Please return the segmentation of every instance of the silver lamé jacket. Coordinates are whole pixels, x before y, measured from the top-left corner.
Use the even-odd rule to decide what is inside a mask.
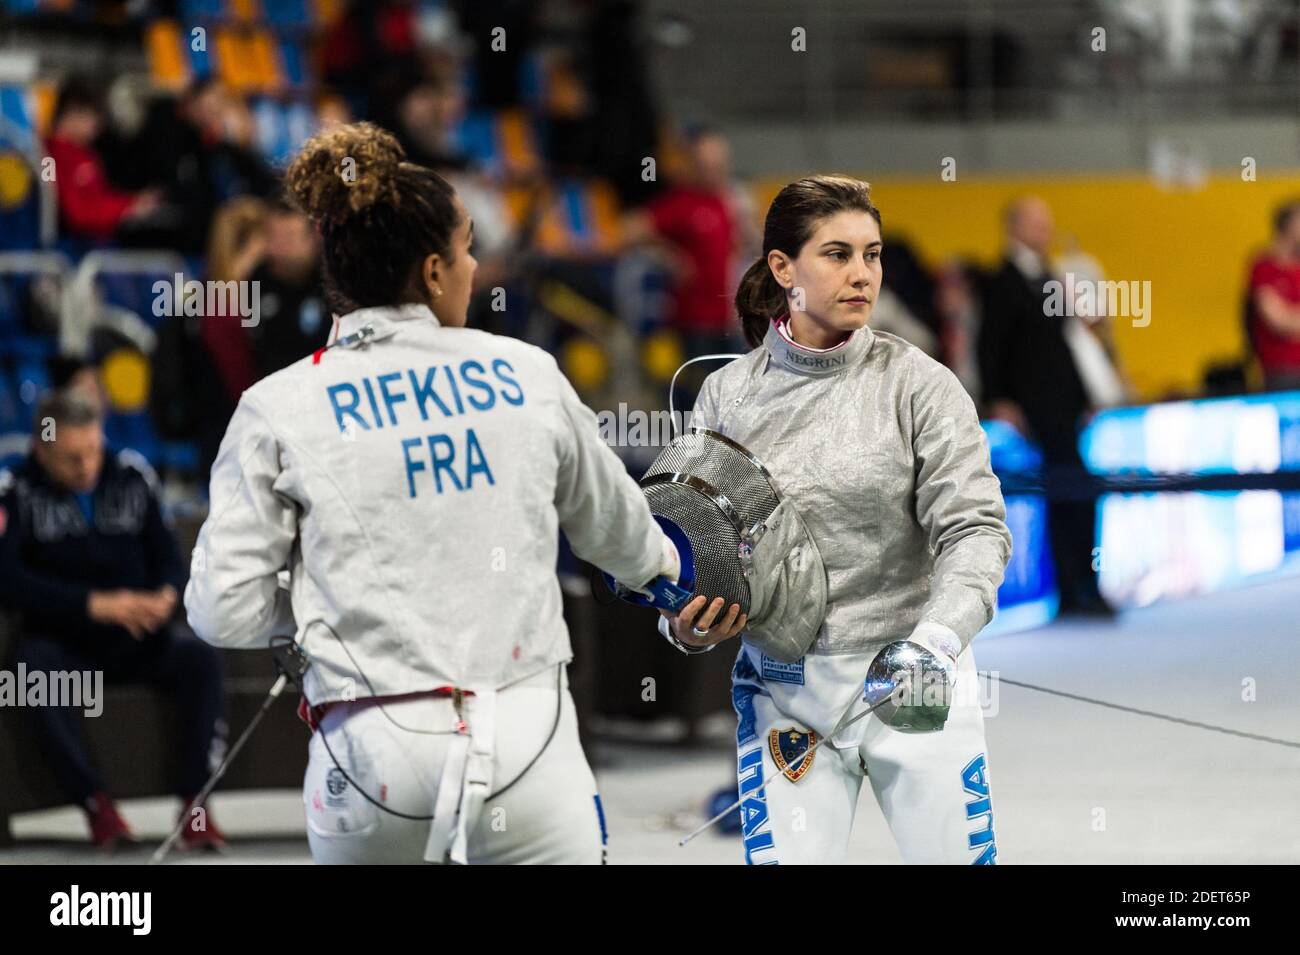
[[[747,447],[771,471],[780,494],[793,500],[818,547],[828,575],[828,612],[811,654],[871,653],[892,641],[907,638],[920,621],[931,621],[951,630],[965,648],[990,619],[1011,548],[1000,484],[991,471],[988,446],[972,401],[950,370],[899,338],[864,327],[834,349],[818,350],[798,346],[785,332],[783,323],[772,323],[762,346],[707,376],[689,424],[719,431]]]

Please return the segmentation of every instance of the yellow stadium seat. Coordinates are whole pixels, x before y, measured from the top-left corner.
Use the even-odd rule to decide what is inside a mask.
[[[110,407],[116,412],[129,414],[143,410],[148,397],[150,386],[150,371],[149,362],[141,352],[133,347],[120,347],[111,352],[102,362],[102,378]]]
[[[606,381],[609,371],[609,359],[604,349],[589,338],[579,336],[570,339],[562,346],[560,363],[566,375],[578,391],[590,391],[600,387]]]
[[[32,173],[23,157],[17,153],[5,152],[0,154],[0,212],[10,211],[19,207],[29,196],[33,181]]]

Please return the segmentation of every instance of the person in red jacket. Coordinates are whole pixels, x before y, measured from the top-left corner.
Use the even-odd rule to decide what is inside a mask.
[[[109,241],[124,220],[144,218],[159,207],[161,195],[153,189],[134,193],[118,190],[108,179],[103,162],[93,145],[102,127],[103,114],[99,96],[85,80],[72,79],[63,86],[57,99],[51,133],[46,142],[47,153],[54,163],[54,178],[60,210],[61,223],[66,234],[100,243]]]
[[[1251,342],[1260,363],[1268,391],[1300,390],[1300,199],[1283,205],[1274,218],[1274,245],[1253,262],[1249,280],[1248,325]]]

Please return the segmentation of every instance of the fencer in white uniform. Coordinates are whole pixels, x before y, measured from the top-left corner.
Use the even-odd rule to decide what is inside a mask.
[[[770,212],[764,248],[785,250],[754,265],[737,301],[755,349],[706,378],[690,421],[741,443],[768,468],[780,493],[793,501],[821,555],[828,580],[826,619],[806,655],[793,664],[773,660],[743,638],[733,673],[733,704],[737,714],[738,777],[745,859],[750,863],[844,862],[863,779],[872,789],[906,863],[993,863],[997,857],[989,766],[972,640],[991,618],[1011,543],[1000,489],[973,403],[950,371],[898,337],[874,331],[865,323],[881,283],[879,217],[867,200],[866,184],[840,177],[815,177],[786,188],[775,202],[777,237]],[[872,715],[844,729],[844,718],[864,709],[864,678],[875,655],[890,642],[914,640],[953,667],[952,705],[944,728],[930,733],[901,732]],[[706,610],[692,628],[662,616],[659,631],[684,649],[716,646],[719,640],[703,635],[718,618]],[[802,329],[820,336],[820,347],[797,341],[785,304],[803,299]],[[801,238],[793,201],[811,196]],[[768,303],[770,320],[752,307],[755,300]],[[810,757],[798,759],[814,742],[828,738]]]
[[[306,186],[295,191],[323,225],[326,264],[341,291],[359,299],[385,256],[413,255],[435,311],[423,302],[355,308],[337,320],[327,347],[260,381],[244,393],[224,438],[211,478],[211,510],[198,538],[185,604],[196,633],[218,646],[260,648],[276,635],[294,635],[311,661],[304,680],[304,715],[314,727],[303,795],[311,853],[317,862],[602,862],[606,829],[594,779],[582,751],[564,667],[572,655],[556,572],[560,528],[576,553],[633,586],[676,573],[676,553],[653,520],[643,497],[550,354],[519,341],[463,327],[471,226],[454,194],[432,173],[399,161],[396,143],[372,127],[342,127],[308,144],[304,152],[327,170],[354,156],[367,194],[335,196],[338,215]],[[386,247],[378,227],[445,202],[442,219],[455,227],[440,256]],[[438,247],[437,223],[414,223],[433,235],[425,249]],[[289,173],[291,184],[304,182],[303,159]]]

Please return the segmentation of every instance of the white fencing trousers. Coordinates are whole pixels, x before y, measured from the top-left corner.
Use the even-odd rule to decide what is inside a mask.
[[[777,769],[776,756],[793,766],[792,757],[808,744],[808,727],[780,712],[752,666],[746,671],[743,654],[733,677],[733,696],[738,715],[738,775],[746,863],[845,863],[862,780],[868,779],[905,863],[994,864],[996,860],[991,793],[977,672],[971,648],[960,654],[949,719],[940,732],[903,734],[871,715],[860,745],[835,750],[828,742],[818,747],[805,771],[793,782]],[[860,696],[852,712],[866,707]],[[760,780],[777,774],[765,787]]]
[[[465,698],[466,733],[455,732],[457,718],[452,699],[423,697],[378,704],[364,699],[331,707],[311,741],[303,794],[310,850],[316,863],[416,864],[427,861],[463,861],[472,864],[602,864],[606,842],[604,818],[594,779],[579,742],[574,704],[566,680],[558,685],[555,668],[545,673],[489,695]],[[327,752],[321,733],[348,776],[384,806],[411,816],[434,815],[433,821],[405,819],[377,808],[348,783]]]

